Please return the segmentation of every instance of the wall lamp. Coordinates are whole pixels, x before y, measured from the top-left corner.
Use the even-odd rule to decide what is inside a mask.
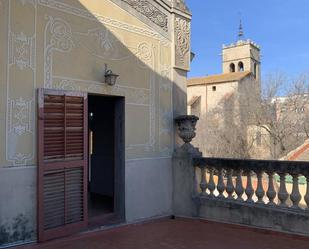
[[[107,64],[105,64],[105,76],[104,74],[105,79],[105,83],[106,83],[111,86],[115,85],[116,81],[119,76],[119,75],[113,73],[112,70],[108,70],[107,68]]]

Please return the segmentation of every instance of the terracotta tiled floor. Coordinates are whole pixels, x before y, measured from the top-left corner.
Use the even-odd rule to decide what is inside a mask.
[[[213,249],[305,249],[309,249],[309,238],[255,229],[251,229],[243,226],[229,225],[199,220],[176,218],[175,220],[165,219],[155,221],[141,224],[125,226],[108,230],[86,234],[75,236],[70,238],[53,241],[39,245],[22,247],[24,249],[132,249]]]

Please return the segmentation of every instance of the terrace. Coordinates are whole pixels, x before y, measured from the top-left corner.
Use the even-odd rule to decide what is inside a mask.
[[[171,219],[166,218],[138,223],[108,227],[96,232],[79,234],[65,239],[56,240],[40,244],[21,247],[23,249],[47,249],[51,248],[66,249],[91,248],[95,249],[108,248],[144,248],[168,248],[205,248],[216,249],[235,248],[266,249],[279,248],[308,248],[309,235],[309,170],[308,163],[301,162],[227,159],[213,158],[205,158],[190,143],[194,135],[195,126],[197,119],[193,116],[182,116],[176,119],[179,135],[186,142],[174,153],[173,172],[174,193],[173,198],[175,216]]]
[[[292,248],[303,249],[308,248],[309,238],[292,235],[289,235],[241,226],[218,223],[195,219],[175,218],[177,219],[163,219],[145,223],[124,226],[103,231],[75,236],[69,238],[56,240],[35,246],[31,245],[17,248],[20,249],[81,249],[87,248],[96,249],[112,248],[123,249],[170,249],[174,248],[181,249],[201,248],[220,249],[234,248],[243,249],[275,249],[279,248],[284,249]]]

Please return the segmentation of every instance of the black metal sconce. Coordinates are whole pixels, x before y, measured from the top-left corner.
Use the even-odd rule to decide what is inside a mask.
[[[112,70],[108,70],[107,68],[107,64],[105,64],[105,83],[106,83],[111,86],[115,85],[116,81],[119,76],[119,75],[113,73]]]

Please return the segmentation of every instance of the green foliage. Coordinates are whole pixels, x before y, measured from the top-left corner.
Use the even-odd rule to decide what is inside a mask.
[[[302,185],[306,184],[306,178],[304,176],[300,176],[299,178],[298,176],[298,182],[301,186]],[[287,175],[286,178],[286,183],[293,183],[293,179],[291,175]],[[280,182],[280,178],[279,175],[276,174],[274,177],[277,182]]]

